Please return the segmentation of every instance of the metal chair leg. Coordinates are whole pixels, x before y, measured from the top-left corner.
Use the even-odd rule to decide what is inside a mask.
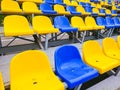
[[[83,36],[81,42],[82,43],[83,43],[85,39],[86,31],[83,32]]]
[[[44,35],[46,36],[45,39],[45,50],[47,50],[48,46],[48,34]]]
[[[81,83],[80,85],[75,87],[74,90],[80,90],[81,86],[83,85]]]

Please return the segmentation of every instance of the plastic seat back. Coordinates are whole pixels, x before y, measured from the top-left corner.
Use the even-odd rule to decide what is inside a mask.
[[[105,10],[106,14],[111,14],[111,11],[108,9]]]
[[[53,28],[53,27],[52,23],[49,17],[45,16],[35,16],[33,19],[32,25],[33,24],[35,30],[41,28],[45,29],[49,28]],[[43,21],[44,21],[44,22],[43,23]]]
[[[55,28],[54,27],[52,24],[52,23],[49,17],[45,16],[35,16],[32,21],[32,25],[34,30],[35,30],[36,33],[41,34],[46,34],[59,32],[59,30]],[[44,21],[44,22],[43,23],[43,21]]]
[[[41,12],[38,8],[36,4],[33,2],[23,2],[22,5],[23,10],[26,14],[27,12],[30,13],[36,13],[36,11],[38,11],[40,15]]]
[[[111,10],[112,15],[113,14],[117,14],[117,11],[115,10]]]
[[[28,21],[24,16],[16,15],[8,15],[10,16],[6,16],[4,19],[4,35],[7,36],[13,36],[28,35],[33,35],[34,33],[32,29],[30,27]]]
[[[65,45],[67,46],[63,46],[56,50],[54,55],[55,59],[55,68],[56,72],[59,72],[60,68],[61,69],[66,67],[62,67],[62,65],[65,66],[63,64],[65,63],[72,62],[72,60],[77,59],[81,60],[79,61],[82,62],[82,60],[78,50],[75,46],[69,45]],[[64,55],[63,53],[64,51]],[[68,54],[68,52],[69,52],[69,53]],[[74,62],[74,61],[73,60],[73,62]]]
[[[114,24],[120,24],[120,21],[118,17],[114,17],[112,18],[114,22]]]
[[[21,10],[19,5],[18,2],[12,0],[4,1],[5,0],[1,1],[1,11],[4,13],[10,13],[8,14],[14,13],[18,13],[18,14],[23,12],[21,11],[23,10]]]
[[[98,5],[96,6],[99,10],[100,9],[102,8],[100,4],[96,4]]]
[[[91,6],[94,7],[96,7],[96,4],[93,2],[91,2]]]
[[[44,4],[40,4],[40,8],[39,6],[40,10],[44,11],[45,10],[53,10],[51,5],[50,5],[46,3],[42,3]]]
[[[85,27],[86,26],[82,18],[77,16],[73,16],[71,19],[71,25],[74,27],[82,27],[80,26],[84,27],[83,26]]]
[[[79,5],[82,5],[84,7],[87,5],[83,2],[79,2]]]
[[[78,6],[78,5],[77,1],[71,1],[71,4],[74,6]]]
[[[105,9],[100,9],[100,13],[105,13]]]
[[[63,2],[67,5],[71,5],[71,2],[68,0],[63,0]]]
[[[97,25],[95,19],[93,17],[89,16],[88,15],[85,19],[85,24],[88,26],[96,26]]]
[[[44,0],[45,3],[51,4],[55,4],[53,0]]]
[[[117,10],[116,6],[112,6],[112,10]]]
[[[62,5],[57,4],[55,5],[54,6],[54,10],[59,14],[70,15],[70,12],[65,10],[64,6]]]
[[[90,7],[85,7],[85,11],[91,13],[92,13],[92,8]]]
[[[3,78],[2,77],[2,73],[0,71],[0,90],[5,90],[4,85]]]
[[[54,6],[54,10],[58,12],[63,11],[61,12],[65,12],[66,11],[64,7],[64,6],[57,4],[55,5]]]
[[[66,10],[72,12],[76,12],[76,10],[74,6],[68,6],[67,5]]]
[[[107,16],[109,17],[104,18],[106,19],[106,24],[109,25],[114,25],[114,22],[111,17]]]
[[[54,0],[55,3],[60,4],[64,2],[61,0]]]
[[[91,4],[90,3],[86,3],[86,7],[91,7]]]
[[[95,13],[99,13],[99,10],[97,8],[93,8],[92,11],[93,12]]]
[[[59,80],[55,75],[53,72],[49,62],[48,56],[45,53],[45,52],[38,50],[29,50],[18,54],[12,58],[10,65],[10,80],[11,90],[13,90],[21,88],[21,90],[25,90],[29,89],[30,90],[30,89],[35,90],[64,90],[63,86],[61,82]],[[22,85],[25,83],[27,85]],[[59,88],[56,89],[54,88],[59,87]],[[49,85],[46,87],[44,86]],[[56,82],[53,82],[54,81]],[[50,86],[51,85],[53,86]]]
[[[64,16],[56,16],[54,19],[54,24],[56,28],[68,27],[72,27],[71,26],[68,19]],[[58,23],[58,21],[59,21],[59,22]]]
[[[93,40],[89,40],[89,41],[84,42],[82,48],[83,56],[84,60],[90,59],[92,57],[96,57],[102,55],[103,55],[102,48],[101,50],[100,46],[98,42]],[[95,46],[94,47],[94,48],[91,47]]]
[[[106,54],[111,53],[109,52],[113,53],[114,53],[114,52],[119,50],[117,43],[113,38],[108,37],[104,39],[103,38],[102,47],[103,45],[103,50],[105,53]]]
[[[106,24],[106,20],[102,17],[97,17],[96,19],[96,23],[101,26],[105,26]]]
[[[83,7],[82,6],[78,6],[77,8],[76,6],[76,11],[78,12],[85,13],[85,11]]]

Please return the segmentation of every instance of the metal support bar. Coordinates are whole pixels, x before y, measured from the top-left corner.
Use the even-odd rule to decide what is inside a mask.
[[[57,39],[55,38],[63,33],[60,33],[54,36],[47,41],[50,41],[54,39],[54,38]]]
[[[16,36],[14,37],[17,38],[28,41],[33,42],[35,41],[28,39],[22,37]]]
[[[112,28],[110,34],[110,38],[112,36],[114,29],[115,28]]]
[[[32,14],[32,19],[34,16],[34,14]]]
[[[75,87],[74,90],[80,90],[81,86],[83,85],[81,83],[80,85]]]
[[[82,38],[81,43],[83,43],[85,39],[86,31],[84,31],[83,34]]]
[[[120,70],[120,66],[116,69],[118,70],[113,71],[115,70],[109,70],[113,73],[112,74],[116,76],[119,72]]]
[[[65,89],[68,88],[68,87],[67,83],[63,82]]]
[[[108,32],[107,37],[111,37],[110,36],[112,30],[112,28],[110,28]]]
[[[2,43],[1,38],[0,36],[0,49],[2,47]]]
[[[45,49],[44,48],[40,40],[37,36],[38,35],[33,35],[34,38],[36,43],[38,44],[41,49]]]
[[[48,34],[44,35],[46,36],[45,41],[45,50],[47,50],[48,46]]]
[[[5,46],[8,47],[16,38],[15,36],[14,39],[13,39]]]

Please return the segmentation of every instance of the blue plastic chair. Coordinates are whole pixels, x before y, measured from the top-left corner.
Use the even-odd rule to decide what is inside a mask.
[[[108,4],[112,5],[112,4],[111,0],[108,0]]]
[[[79,2],[79,6],[80,4],[81,6],[86,7],[86,4],[83,2]]]
[[[95,4],[96,3],[100,2],[100,0],[94,0]]]
[[[78,31],[78,28],[75,28],[71,27],[71,26],[68,19],[64,16],[56,16],[54,19],[54,25],[56,28],[60,28],[59,29],[62,33],[65,32],[74,32]]]
[[[94,0],[90,0],[90,2],[94,2]]]
[[[113,14],[117,14],[117,11],[115,10],[111,10],[112,15]]]
[[[98,16],[98,14],[97,13],[93,13],[92,10],[92,8],[90,7],[85,7],[85,11],[91,13],[92,16]]]
[[[114,22],[112,18],[108,16],[109,17],[105,17],[106,21],[106,24],[112,26],[113,28],[117,28],[118,26],[114,24]]]
[[[91,7],[91,4],[90,3],[86,3],[86,7]]]
[[[119,28],[120,28],[120,21],[118,17],[114,17],[112,18],[113,20],[115,25]]]
[[[112,15],[113,14],[117,14],[117,16],[120,16],[120,15],[119,13],[118,15],[116,10],[111,10]]]
[[[106,14],[105,11],[105,9],[99,9],[99,12],[105,14]]]
[[[52,0],[43,0],[46,2],[44,3],[53,4],[51,5],[58,4],[56,3]]]
[[[66,6],[65,2],[64,4],[62,0],[54,0],[55,3],[58,4],[65,6]]]
[[[68,11],[73,15],[81,15],[81,13],[76,11],[75,7],[71,6],[67,6],[66,9]]]
[[[96,18],[96,22],[98,25],[102,25],[105,26],[106,29],[114,28],[114,25],[108,24],[106,23],[106,19],[105,19],[102,17],[98,17]]]
[[[57,75],[58,75],[60,79],[67,83],[69,89],[71,89],[81,84],[98,76],[99,75],[97,70],[94,69],[88,66],[82,61],[81,56],[78,50],[75,46],[69,45],[65,45],[63,46],[62,46],[55,51],[54,57],[55,59],[54,58],[55,62],[55,71]]]
[[[44,3],[42,4],[40,4],[39,8],[42,12],[44,14],[57,14],[57,12],[53,10],[51,5]]]

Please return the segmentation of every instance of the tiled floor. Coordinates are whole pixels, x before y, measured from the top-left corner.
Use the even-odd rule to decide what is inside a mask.
[[[104,80],[89,88],[86,90],[117,90],[120,86],[120,73],[116,76],[111,76],[108,78]],[[10,55],[0,56],[0,71],[2,71],[5,84],[5,85],[9,85],[9,67],[11,58],[16,54],[8,54]],[[48,48],[45,52],[47,53],[47,54],[49,58],[52,68],[54,69],[54,52],[59,46],[55,47]],[[81,53],[81,49],[82,45],[79,43],[75,44],[72,45],[74,45],[78,48]],[[101,43],[103,41],[101,40],[97,40]],[[116,39],[116,36],[113,37]]]

